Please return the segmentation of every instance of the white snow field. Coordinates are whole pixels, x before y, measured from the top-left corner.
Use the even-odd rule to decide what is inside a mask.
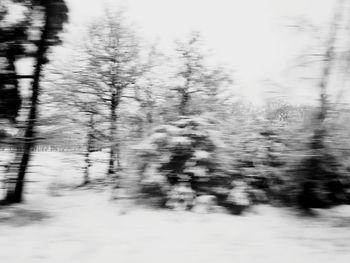
[[[125,204],[110,200],[111,195],[109,191],[62,189],[57,196],[48,195],[47,186],[54,178],[62,177],[67,182],[79,182],[79,178],[69,174],[77,171],[59,166],[58,153],[48,153],[37,159],[28,180],[32,180],[27,187],[26,203],[0,209],[0,263],[23,263],[39,262],[52,263],[102,263],[106,262],[135,263],[221,263],[250,262],[285,263],[289,262],[348,263],[350,259],[350,206],[341,206],[328,210],[319,210],[316,218],[301,217],[291,210],[266,206],[257,206],[250,212],[242,216],[234,216],[222,213],[208,214],[152,209],[134,205],[125,210]],[[49,161],[56,163],[56,167],[49,165]]]

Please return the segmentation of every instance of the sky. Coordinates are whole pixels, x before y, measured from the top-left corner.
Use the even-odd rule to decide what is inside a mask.
[[[181,39],[192,30],[197,30],[201,32],[207,48],[211,50],[218,62],[226,65],[234,71],[233,76],[236,84],[233,88],[250,100],[259,103],[269,96],[268,91],[272,90],[286,93],[290,96],[301,100],[314,95],[314,90],[299,82],[300,72],[294,73],[293,62],[315,38],[310,33],[298,31],[295,26],[302,21],[327,29],[334,12],[335,0],[175,0],[67,0],[70,10],[70,27],[76,34],[85,27],[89,21],[101,15],[106,7],[111,8],[121,6],[125,8],[129,19],[135,26],[139,34],[146,40],[150,42],[156,42],[162,47],[172,47],[173,39]],[[271,85],[271,83],[278,83],[278,85]]]

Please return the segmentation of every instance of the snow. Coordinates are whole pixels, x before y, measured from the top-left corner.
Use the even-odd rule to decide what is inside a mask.
[[[54,178],[59,180],[62,184],[79,183],[82,175],[78,168],[62,167],[60,153],[46,153],[36,158],[29,179],[25,203],[6,208],[0,208],[0,262],[13,263],[49,262],[54,263],[70,262],[79,263],[113,262],[130,263],[150,262],[185,263],[222,263],[245,262],[274,263],[303,262],[336,263],[349,262],[350,254],[350,206],[341,206],[328,210],[317,210],[317,218],[302,217],[292,210],[263,205],[255,207],[242,216],[235,216],[223,213],[206,214],[183,211],[157,210],[133,204],[130,200],[111,200],[112,194],[111,190],[74,190],[67,188],[59,189],[61,195],[55,196],[47,195],[47,186]]]
[[[183,171],[188,173],[192,173],[197,177],[207,177],[209,175],[207,171],[207,168],[198,166],[195,166],[187,168]]]
[[[206,151],[200,150],[196,150],[194,153],[194,158],[197,160],[204,160],[202,159],[206,160],[209,159],[210,155],[210,153]]]
[[[61,197],[36,198],[32,197],[27,204],[19,205],[12,209],[42,213],[46,215],[41,219],[29,218],[18,225],[13,221],[0,220],[0,262],[48,262],[52,263],[71,262],[185,262],[328,262],[348,262],[350,254],[350,222],[345,226],[334,225],[334,219],[327,218],[327,212],[317,219],[300,218],[287,211],[267,206],[261,206],[244,216],[233,216],[225,214],[198,214],[190,212],[176,212],[164,210],[153,210],[135,206],[129,208],[126,214],[122,213],[122,204],[117,201],[111,202],[108,192],[78,191],[65,191]],[[338,220],[346,220],[341,215],[343,210],[350,216],[349,206],[337,212]],[[0,218],[5,213],[0,209]]]
[[[166,184],[166,180],[164,176],[161,175],[158,171],[158,166],[153,164],[150,164],[146,169],[143,175],[142,183],[147,184],[157,184],[162,185]]]
[[[173,125],[161,125],[153,129],[153,132],[152,130],[151,134],[158,133],[166,133],[170,135],[175,135],[180,133],[181,129]]]
[[[172,147],[178,146],[180,145],[184,146],[188,146],[191,145],[191,140],[189,138],[182,136],[176,136],[169,138],[171,139],[170,143]]]

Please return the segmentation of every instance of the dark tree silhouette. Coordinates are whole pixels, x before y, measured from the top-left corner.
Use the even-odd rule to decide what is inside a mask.
[[[29,20],[27,16],[21,21],[16,23],[14,22],[9,22],[9,6],[4,3],[0,3],[0,62],[0,118],[8,119],[13,122],[15,121],[21,105],[21,99],[19,94],[18,81],[20,77],[16,74],[15,63],[18,59],[26,55],[24,44],[28,43],[28,36],[27,32],[29,25]]]
[[[341,166],[337,159],[332,154],[325,143],[327,138],[328,132],[325,122],[327,118],[329,106],[327,99],[327,89],[332,69],[333,71],[335,60],[335,47],[337,39],[337,35],[340,28],[339,23],[341,22],[344,10],[344,0],[339,0],[337,4],[337,9],[332,22],[330,29],[328,40],[325,47],[325,53],[323,56],[323,68],[322,73],[318,87],[320,92],[320,105],[313,122],[314,128],[313,133],[309,147],[312,153],[311,156],[303,160],[300,165],[298,172],[302,177],[301,179],[300,192],[298,196],[298,203],[301,208],[307,211],[315,207],[325,207],[340,203],[343,198],[343,194],[345,190],[344,180],[342,178],[342,173]]]
[[[40,80],[43,67],[48,61],[48,51],[50,47],[60,43],[59,33],[63,30],[64,23],[68,21],[68,9],[64,0],[53,0],[49,1],[41,0],[18,0],[17,3],[21,4],[27,8],[26,17],[30,25],[24,31],[26,32],[28,41],[35,45],[35,53],[25,55],[34,57],[34,68],[33,75],[27,77],[32,79],[30,104],[29,109],[29,115],[25,127],[23,140],[20,144],[21,151],[16,152],[15,161],[9,172],[9,180],[7,186],[7,193],[5,203],[14,203],[21,202],[26,173],[31,156],[31,150],[35,144],[35,130],[38,114],[38,106],[40,91]],[[35,31],[40,33],[36,39],[32,39]],[[16,48],[10,44],[9,51]],[[11,81],[17,82],[18,77]]]

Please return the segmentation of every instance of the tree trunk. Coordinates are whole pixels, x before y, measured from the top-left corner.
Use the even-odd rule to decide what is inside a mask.
[[[189,98],[189,94],[185,91],[183,91],[180,104],[180,115],[185,116],[187,115],[187,110]]]
[[[38,47],[38,52],[37,54],[32,85],[32,92],[30,104],[29,118],[26,125],[24,137],[23,145],[17,153],[16,158],[20,159],[19,163],[15,163],[14,165],[17,166],[17,177],[15,181],[9,180],[5,201],[7,203],[20,203],[23,198],[23,193],[25,178],[29,162],[31,158],[31,151],[35,144],[35,130],[37,118],[38,103],[39,99],[40,89],[40,80],[42,68],[46,61],[45,54],[47,50],[47,41],[49,30],[49,18],[48,14],[46,14],[44,27],[42,33]],[[23,147],[23,152],[18,152],[22,150]]]
[[[116,154],[117,170],[120,170],[121,168],[121,163],[120,158],[121,160],[120,147],[119,140],[116,136],[115,148]],[[116,132],[117,134],[117,131]]]
[[[91,165],[90,154],[90,150],[87,150],[85,154],[85,159],[84,176],[82,185],[86,185],[90,183],[89,169]]]
[[[320,100],[320,105],[318,113],[315,119],[314,125],[315,125],[310,147],[313,152],[313,156],[309,163],[307,163],[307,168],[308,172],[306,178],[303,178],[303,182],[301,186],[301,191],[299,197],[299,204],[304,211],[308,211],[313,207],[320,206],[324,201],[320,200],[318,190],[317,191],[315,180],[319,182],[323,180],[328,180],[328,178],[323,178],[325,172],[324,172],[319,164],[327,160],[326,153],[325,136],[326,138],[327,132],[324,123],[327,116],[328,105],[327,98],[327,88],[331,71],[333,67],[335,58],[334,54],[335,44],[339,27],[338,23],[341,21],[343,9],[344,0],[339,0],[335,15],[332,22],[326,50],[323,61],[324,65],[319,84]]]
[[[91,165],[91,163],[90,156],[93,149],[93,139],[94,123],[94,119],[93,121],[94,114],[90,112],[89,129],[87,137],[87,147],[85,155],[85,162],[84,173],[84,177],[82,185],[85,185],[90,183],[89,169]]]
[[[111,98],[110,115],[110,154],[109,159],[108,176],[112,176],[115,175],[115,160],[117,152],[117,145],[115,141],[116,139],[116,119],[117,121],[116,110],[117,105],[116,102],[116,94],[114,91]]]
[[[332,22],[329,36],[325,54],[323,59],[324,65],[321,78],[319,83],[320,99],[320,106],[319,111],[316,117],[315,129],[312,144],[312,148],[317,151],[324,148],[324,138],[326,135],[326,131],[324,125],[324,120],[326,119],[327,115],[328,102],[327,101],[327,88],[331,72],[334,62],[335,58],[334,54],[335,44],[339,27],[338,23],[342,20],[342,14],[343,10],[344,0],[339,0],[335,15]]]

